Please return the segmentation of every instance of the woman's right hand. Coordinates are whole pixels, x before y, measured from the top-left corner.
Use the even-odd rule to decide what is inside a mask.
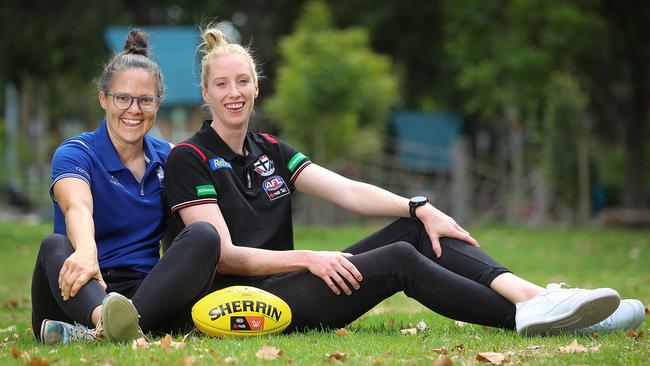
[[[360,287],[360,283],[363,279],[361,274],[354,265],[347,259],[353,254],[339,252],[323,251],[311,251],[309,258],[309,263],[306,265],[309,271],[323,280],[332,291],[339,296],[341,288],[349,296],[352,292],[348,284],[358,290]]]
[[[103,288],[106,289],[106,285],[101,274],[96,254],[92,251],[80,250],[76,250],[71,256],[66,259],[59,274],[58,282],[64,302],[77,294],[81,287],[87,283],[92,279],[96,279]]]

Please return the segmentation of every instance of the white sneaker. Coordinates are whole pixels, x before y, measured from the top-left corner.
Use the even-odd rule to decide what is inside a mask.
[[[619,307],[613,314],[601,322],[588,327],[577,330],[576,333],[581,334],[604,333],[613,332],[621,330],[633,330],[640,326],[643,323],[645,315],[645,307],[641,301],[632,299],[621,300]]]
[[[529,300],[516,304],[516,314],[515,319],[517,332],[524,335],[531,336],[546,334],[550,335],[574,331],[598,323],[612,314],[619,305],[620,299],[619,295],[615,290],[608,288],[601,288],[592,290],[572,288],[562,288],[562,284],[549,284],[544,292]]]

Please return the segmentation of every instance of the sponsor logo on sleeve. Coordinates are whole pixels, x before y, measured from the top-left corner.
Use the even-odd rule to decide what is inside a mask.
[[[271,201],[289,194],[291,192],[281,176],[276,175],[266,179],[262,184],[262,186],[265,191],[270,199]]]
[[[196,186],[196,192],[197,196],[213,195],[217,194],[214,186],[212,185],[203,185],[199,186]]]
[[[287,165],[288,169],[292,174],[298,166],[300,162],[308,158],[305,155],[300,152],[297,152],[289,161]]]
[[[254,171],[262,176],[269,176],[274,173],[275,169],[274,168],[274,162],[265,155],[261,155],[257,160],[253,165],[254,165]]]
[[[216,170],[225,168],[232,169],[232,167],[230,163],[226,161],[222,158],[218,157],[219,158],[214,158],[209,160],[209,164],[211,169],[214,171]]]

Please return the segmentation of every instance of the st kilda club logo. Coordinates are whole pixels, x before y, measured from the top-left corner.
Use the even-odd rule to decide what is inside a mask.
[[[253,165],[254,167],[254,171],[262,176],[269,176],[274,173],[274,165],[273,161],[269,159],[266,155],[261,155]]]

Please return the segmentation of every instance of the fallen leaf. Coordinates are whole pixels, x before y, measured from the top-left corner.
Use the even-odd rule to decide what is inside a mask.
[[[645,309],[645,314],[650,314],[650,306],[646,306]]]
[[[92,358],[88,356],[84,356],[80,358],[80,362],[84,363],[88,363],[92,362]]]
[[[194,364],[194,357],[192,356],[188,356],[184,358],[183,359],[180,363],[181,366],[193,366]]]
[[[440,355],[436,360],[434,363],[434,366],[453,366],[453,362],[451,358],[447,356]]]
[[[406,335],[412,335],[417,333],[417,329],[415,328],[408,328],[406,329],[402,329],[400,330],[401,334]]]
[[[573,340],[568,346],[560,347],[558,348],[558,352],[563,353],[583,353],[588,351],[588,348],[585,347],[579,344],[578,345],[577,339],[573,339]]]
[[[160,346],[164,349],[168,350],[170,348],[173,341],[171,336],[170,334],[166,334],[162,340],[160,342]]]
[[[590,350],[598,352],[596,351],[599,351],[601,348],[601,344],[597,344],[593,346],[590,349]]]
[[[427,326],[424,320],[422,320],[416,324],[415,327],[418,331],[422,332],[423,331],[427,328]]]
[[[487,362],[494,365],[501,365],[504,361],[506,359],[506,355],[502,353],[492,352],[481,352],[483,353],[479,353],[476,357],[476,361],[477,360],[481,362]]]
[[[37,357],[33,357],[29,362],[28,365],[31,366],[47,366],[49,365],[49,361],[46,359]]]
[[[131,346],[132,350],[143,349],[149,348],[150,344],[149,343],[144,337],[141,337],[137,339],[132,341],[132,345]]]
[[[236,364],[238,362],[236,358],[231,356],[229,356],[224,358],[224,363],[229,364]]]
[[[465,346],[462,344],[460,344],[453,347],[454,352],[455,351],[462,352],[465,350]]]
[[[18,359],[19,358],[21,354],[19,350],[15,347],[13,347],[12,350],[12,355],[14,359]]]
[[[338,351],[331,354],[328,354],[327,357],[328,360],[332,360],[343,361],[347,359],[347,354],[342,352],[341,352]]]
[[[7,309],[11,309],[16,308],[19,306],[20,302],[18,299],[11,299],[9,300],[3,304],[3,307]]]
[[[542,346],[538,345],[532,345],[528,347],[526,347],[530,350],[535,352],[541,349]]]
[[[448,354],[448,349],[446,347],[442,347],[440,348],[435,348],[431,350],[435,353],[442,354]]]
[[[629,330],[626,332],[626,336],[633,338],[636,341],[644,337],[645,333],[643,331],[639,331],[638,334],[631,330]]]
[[[335,333],[340,336],[345,336],[349,335],[350,332],[346,329],[345,328],[341,328],[337,330],[336,331]]]
[[[259,359],[266,360],[274,360],[276,359],[283,354],[282,350],[275,347],[264,345],[263,345],[261,349],[256,353],[256,357]]]
[[[463,326],[467,325],[467,323],[460,321],[456,320],[455,322],[454,320],[454,324],[459,327],[465,327]]]

